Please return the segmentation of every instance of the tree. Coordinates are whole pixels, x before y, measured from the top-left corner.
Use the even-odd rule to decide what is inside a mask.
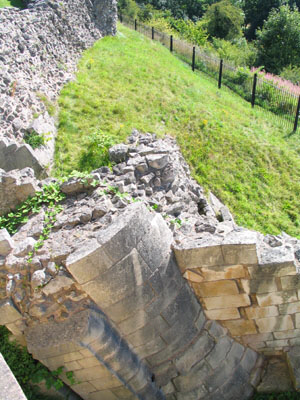
[[[256,30],[262,27],[264,22],[268,18],[270,11],[274,8],[279,8],[282,4],[282,0],[245,0],[243,5],[243,9],[245,14],[245,23],[247,28],[245,32],[246,38],[250,40],[254,39],[256,35]]]
[[[284,67],[291,65],[292,66],[300,66],[300,14],[296,8],[291,9],[288,5],[284,5],[277,10],[272,10],[262,29],[257,32],[258,38],[256,44],[257,44],[258,56],[257,64],[264,66],[266,70],[276,74],[280,73]]]
[[[228,0],[223,0],[210,6],[205,14],[204,18],[207,20],[207,30],[210,36],[228,40],[230,40],[241,35],[241,29],[244,19],[243,14],[240,8],[235,6]]]

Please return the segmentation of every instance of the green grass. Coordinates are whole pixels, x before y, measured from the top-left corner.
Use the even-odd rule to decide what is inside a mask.
[[[208,190],[212,191],[230,208],[239,224],[267,233],[277,234],[282,230],[294,236],[299,236],[300,154],[299,135],[289,135],[278,122],[258,108],[251,110],[251,105],[227,89],[217,90],[217,82],[200,73],[193,73],[189,67],[160,45],[120,25],[117,37],[106,37],[85,52],[80,62],[76,81],[68,83],[62,91],[59,102],[60,107],[59,126],[55,158],[55,175],[65,175],[74,169],[89,170],[96,167],[105,157],[98,157],[97,148],[104,150],[112,141],[123,141],[133,128],[146,132],[153,132],[161,136],[169,134],[175,137],[198,182]]]
[[[11,7],[24,8],[24,2],[23,4],[22,0],[0,0],[0,8],[5,7]]]

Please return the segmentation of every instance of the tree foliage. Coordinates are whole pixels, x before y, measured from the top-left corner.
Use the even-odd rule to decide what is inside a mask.
[[[228,0],[223,0],[210,6],[205,15],[205,19],[207,20],[207,30],[210,36],[213,37],[230,40],[241,35],[241,29],[244,19],[241,9],[235,6]]]
[[[247,38],[251,40],[255,38],[256,30],[262,27],[264,22],[268,18],[270,11],[274,8],[278,8],[281,4],[283,0],[245,0],[244,3],[243,8],[245,15],[245,23],[247,27],[245,33]]]
[[[264,24],[262,29],[257,32],[258,39],[256,43],[258,52],[258,57],[257,64],[264,66],[266,70],[278,74],[287,66],[292,65],[300,65],[300,14],[296,8],[290,8],[287,4],[277,9],[272,10],[267,20]]]

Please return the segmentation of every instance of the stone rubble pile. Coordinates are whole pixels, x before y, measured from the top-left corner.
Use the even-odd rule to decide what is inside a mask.
[[[0,8],[0,102],[0,168],[8,170],[20,167],[18,165],[6,167],[6,142],[1,141],[4,137],[8,140],[21,143],[27,131],[33,130],[40,134],[49,134],[44,151],[36,154],[36,158],[45,166],[49,161],[48,153],[53,151],[53,143],[50,139],[55,135],[55,126],[54,119],[48,113],[49,105],[55,101],[62,86],[72,78],[81,52],[92,45],[96,40],[106,35],[114,35],[116,31],[117,8],[115,0],[76,0],[70,1],[44,0],[27,1],[28,9]],[[32,167],[29,158],[26,166]]]

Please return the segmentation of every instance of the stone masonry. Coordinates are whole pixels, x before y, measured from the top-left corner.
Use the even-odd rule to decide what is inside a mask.
[[[55,122],[52,110],[58,94],[63,85],[73,77],[77,62],[83,50],[89,47],[98,39],[106,35],[114,35],[116,31],[117,9],[115,0],[27,0],[27,8],[23,10],[12,8],[0,8],[0,126],[0,168],[7,171],[29,167],[33,168],[37,176],[43,176],[46,169],[51,167],[54,149],[54,142],[56,131]],[[44,136],[44,145],[34,150],[29,145],[24,143],[24,134],[33,133]]]
[[[155,135],[142,135],[134,131],[127,145],[117,145],[110,150],[110,157],[116,163],[112,172],[104,166],[85,179],[71,178],[60,186],[66,196],[51,232],[41,248],[34,248],[43,227],[46,208],[34,215],[11,238],[5,229],[1,231],[0,240],[1,277],[5,284],[1,290],[0,319],[20,342],[25,343],[34,357],[53,370],[63,365],[66,371],[73,371],[76,382],[70,387],[84,399],[249,399],[259,379],[262,369],[262,357],[254,350],[232,337],[226,327],[205,315],[204,307],[198,300],[188,282],[182,275],[182,267],[175,248],[185,243],[186,238],[202,237],[207,231],[224,232],[238,230],[228,210],[214,199],[211,206],[205,198],[202,189],[191,179],[189,171],[173,139],[156,140]],[[227,220],[220,223],[214,209]],[[66,384],[71,384],[64,374]],[[49,179],[37,185],[49,183]]]

